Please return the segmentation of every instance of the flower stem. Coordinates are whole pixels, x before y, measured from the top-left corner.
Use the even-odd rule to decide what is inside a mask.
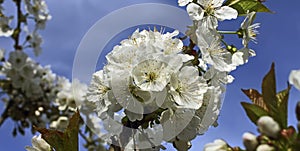
[[[219,34],[238,34],[238,32],[236,31],[218,31]]]

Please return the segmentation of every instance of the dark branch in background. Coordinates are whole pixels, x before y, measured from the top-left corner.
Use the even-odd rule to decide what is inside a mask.
[[[5,108],[5,110],[2,114],[0,118],[0,128],[4,122],[9,116],[8,112],[9,112],[10,107],[11,109],[11,105],[12,107],[14,102],[10,100]]]
[[[21,23],[24,22],[25,22],[24,17],[22,13],[21,6],[21,0],[14,0],[15,3],[17,7],[17,25],[15,29],[14,28],[14,32],[12,36],[12,37],[15,42],[14,46],[15,50],[22,50],[22,46],[19,45],[20,36],[21,30]]]

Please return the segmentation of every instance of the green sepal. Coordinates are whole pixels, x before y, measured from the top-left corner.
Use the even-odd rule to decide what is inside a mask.
[[[244,102],[241,102],[241,104],[246,112],[247,115],[252,122],[256,125],[259,118],[263,116],[267,116],[269,115],[268,112],[261,107],[257,105]]]

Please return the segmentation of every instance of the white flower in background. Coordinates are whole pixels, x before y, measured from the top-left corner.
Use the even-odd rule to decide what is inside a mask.
[[[261,27],[260,26],[260,23],[257,23],[253,24],[253,22],[255,18],[256,12],[250,12],[252,13],[248,13],[245,19],[242,23],[241,25],[241,29],[238,31],[241,32],[243,40],[242,39],[242,44],[246,47],[247,47],[250,40],[254,41],[255,43],[256,41],[256,37],[258,33],[257,28]]]
[[[64,110],[69,109],[73,111],[77,108],[77,106],[81,105],[85,99],[84,95],[85,97],[87,90],[87,86],[84,84],[79,82],[79,80],[75,79],[74,79],[73,83],[69,83],[71,82],[67,79],[63,77],[59,77],[58,79],[59,91],[57,94],[57,97],[55,101],[55,104],[59,106],[59,110]]]
[[[178,0],[178,5],[181,6],[185,6],[189,3],[193,1],[194,0]]]
[[[228,150],[228,146],[226,142],[220,139],[215,140],[214,142],[206,144],[204,147],[203,151],[226,151]]]
[[[28,57],[27,54],[22,51],[16,50],[18,51],[14,51],[10,52],[8,62],[11,64],[12,68],[17,69],[21,69],[26,63]]]
[[[279,124],[272,118],[268,116],[263,116],[258,119],[257,124],[259,132],[269,137],[276,138],[277,138],[278,134],[279,134],[280,130]]]
[[[275,148],[267,144],[262,144],[258,146],[256,150],[257,151],[275,151]]]
[[[293,70],[290,72],[289,79],[289,83],[299,90],[300,90],[300,70]]]
[[[39,35],[37,31],[34,31],[34,32],[27,36],[31,37],[29,38],[29,42],[31,46],[33,49],[35,56],[39,56],[42,50],[41,45],[43,41],[41,36]]]
[[[247,150],[248,151],[255,151],[256,147],[258,146],[258,142],[256,136],[254,134],[247,132],[243,134],[243,143],[245,147]]]
[[[69,121],[68,117],[64,116],[60,116],[56,121],[52,121],[50,124],[50,128],[52,128],[63,132],[67,127],[69,122]]]
[[[37,23],[36,27],[39,29],[44,29],[45,27],[45,23],[46,21],[51,19],[51,15],[50,15],[45,1],[43,0],[25,0],[25,4],[26,11],[30,14],[34,16],[35,20]]]
[[[5,59],[5,50],[0,48],[0,61],[4,61]]]
[[[43,73],[42,80],[44,81],[52,86],[54,81],[57,79],[57,75],[56,74],[52,72],[51,67],[50,65],[46,66],[43,68],[43,67],[39,65],[39,66],[37,67],[42,69],[39,69],[43,71],[42,75]]]
[[[198,109],[201,107],[204,93],[206,92],[208,87],[207,86],[206,81],[202,80],[200,80],[198,68],[197,70],[195,67],[187,66],[181,69],[177,75],[173,74],[171,80],[170,84],[171,88],[170,89],[170,93],[175,102],[180,106],[178,107],[193,109]]]
[[[187,11],[192,20],[198,21],[205,22],[206,26],[204,27],[212,28],[216,28],[218,24],[218,20],[223,21],[223,20],[227,20],[236,19],[238,15],[238,12],[234,9],[230,7],[226,6],[222,6],[224,0],[198,0],[197,3],[199,4],[191,3],[187,6]]]
[[[32,147],[28,146],[27,146],[24,148],[28,151],[51,151],[52,149],[50,145],[41,137],[41,135],[37,136],[33,136],[32,141],[31,139],[32,145]]]
[[[10,28],[9,23],[10,25],[10,23],[13,18],[14,17],[10,16],[12,17],[0,16],[0,37],[2,36],[7,37],[11,36],[13,34],[14,30]]]

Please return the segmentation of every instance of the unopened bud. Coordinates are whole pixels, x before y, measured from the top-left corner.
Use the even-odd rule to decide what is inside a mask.
[[[263,116],[262,118],[261,116],[257,122],[258,127],[259,131],[260,132],[265,135],[269,137],[276,138],[277,138],[279,131],[280,133],[280,128],[277,122],[272,118],[268,116]]]
[[[255,151],[256,147],[258,146],[258,142],[256,136],[254,134],[246,132],[246,133],[243,134],[243,143],[247,150],[248,151]]]
[[[206,144],[204,147],[204,150],[202,151],[225,151],[229,149],[229,148],[226,142],[220,139],[215,140],[214,142]]]
[[[285,129],[284,128],[281,132],[281,134],[284,138],[289,139],[294,136],[294,135],[296,132],[295,128],[291,126],[289,128]]]
[[[256,150],[257,151],[275,151],[275,148],[267,144],[262,144],[258,146]]]

